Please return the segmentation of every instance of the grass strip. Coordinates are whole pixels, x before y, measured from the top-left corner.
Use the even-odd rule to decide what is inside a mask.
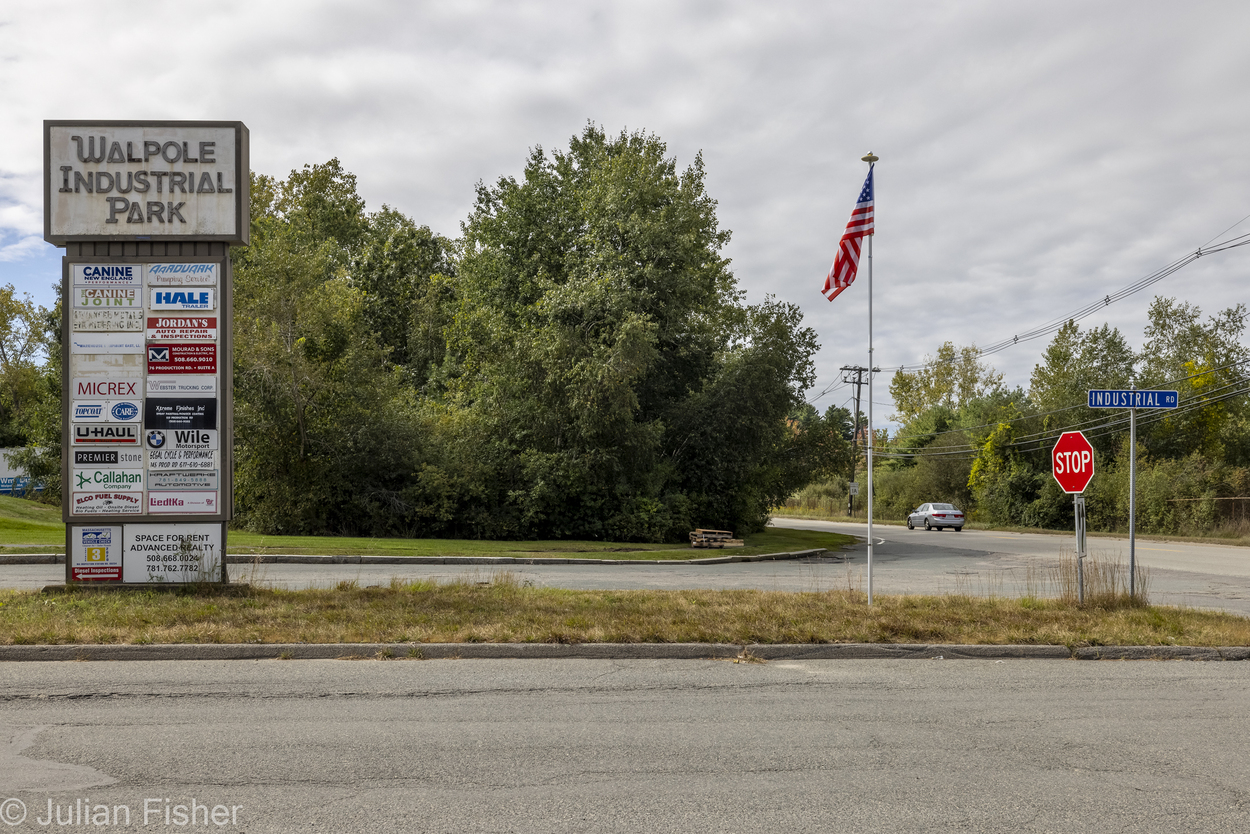
[[[746,537],[746,547],[722,549],[694,549],[685,544],[658,544],[591,541],[505,541],[314,536],[272,536],[233,530],[228,533],[228,549],[231,554],[350,555],[446,557],[450,556],[575,557],[619,559],[676,560],[726,555],[751,555],[822,548],[835,551],[855,541],[854,537],[834,533],[771,528]],[[0,496],[0,552],[64,552],[65,534],[60,509],[28,500]]]
[[[835,642],[1065,645],[1071,647],[1106,645],[1250,646],[1250,619],[1222,613],[1145,605],[1125,599],[1081,607],[1060,600],[985,598],[962,596],[878,596],[870,608],[863,593],[855,590],[797,593],[748,590],[590,591],[530,587],[505,571],[483,580],[463,579],[449,583],[392,581],[388,586],[361,587],[346,582],[333,589],[285,590],[243,586],[186,588],[175,591],[125,590],[72,590],[64,593],[0,592],[0,643],[8,645],[59,644],[517,642],[568,643],[831,643]]]
[[[229,533],[228,551],[234,554],[365,555],[441,557],[456,556],[490,556],[524,558],[534,557],[675,560],[736,555],[755,555],[823,548],[835,551],[857,540],[852,536],[826,532],[769,528],[745,537],[746,547],[715,549],[694,549],[688,545],[556,540],[534,541],[461,540],[443,539],[397,539],[289,536],[264,536],[252,533],[233,531]]]

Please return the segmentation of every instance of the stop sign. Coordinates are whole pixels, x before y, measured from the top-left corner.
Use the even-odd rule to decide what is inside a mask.
[[[1052,452],[1053,475],[1065,493],[1083,493],[1093,476],[1094,470],[1094,459],[1092,446],[1081,432],[1066,432],[1061,435]]]

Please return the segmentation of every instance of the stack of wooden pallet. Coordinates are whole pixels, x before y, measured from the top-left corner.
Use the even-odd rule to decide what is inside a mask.
[[[740,547],[744,546],[744,540],[733,538],[732,531],[701,529],[697,529],[689,534],[691,546],[695,548],[709,548]]]

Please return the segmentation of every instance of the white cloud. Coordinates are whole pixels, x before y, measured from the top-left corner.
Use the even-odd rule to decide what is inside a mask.
[[[9,262],[21,262],[36,257],[47,244],[43,240],[41,234],[22,237],[12,242],[0,243],[0,261]],[[31,292],[31,287],[23,287],[19,288],[26,292]]]
[[[0,147],[0,217],[4,259],[29,254],[42,212],[40,123],[45,118],[243,119],[251,129],[253,167],[272,175],[338,156],[372,207],[387,203],[453,236],[471,206],[474,181],[519,173],[529,146],[561,147],[590,117],[610,130],[645,128],[663,137],[683,167],[702,148],[739,280],[755,300],[768,291],[799,304],[821,336],[821,387],[836,379],[838,365],[866,362],[867,287],[860,283],[829,305],[818,291],[865,171],[859,157],[870,149],[880,154],[874,300],[876,358],[884,368],[918,361],[943,341],[988,343],[1036,325],[1125,285],[1192,249],[1247,213],[1250,52],[1243,47],[1250,7],[1224,3],[714,3],[429,3],[270,2],[183,6],[149,3],[11,5],[0,21],[0,97],[7,120]],[[1199,262],[1156,287],[1213,311],[1241,301],[1248,248]],[[1139,340],[1150,292],[1108,309],[1105,318]],[[1045,340],[994,357],[1012,384],[1023,384]],[[35,271],[25,278],[37,295],[57,276]]]

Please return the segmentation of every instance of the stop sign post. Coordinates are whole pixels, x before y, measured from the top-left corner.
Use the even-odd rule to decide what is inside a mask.
[[[1092,479],[1094,472],[1094,459],[1093,448],[1081,432],[1065,432],[1060,437],[1052,451],[1052,474],[1064,492],[1074,494],[1074,507],[1078,580],[1078,597],[1080,604],[1084,603],[1083,580],[1083,559],[1085,555],[1085,502],[1082,494]]]

